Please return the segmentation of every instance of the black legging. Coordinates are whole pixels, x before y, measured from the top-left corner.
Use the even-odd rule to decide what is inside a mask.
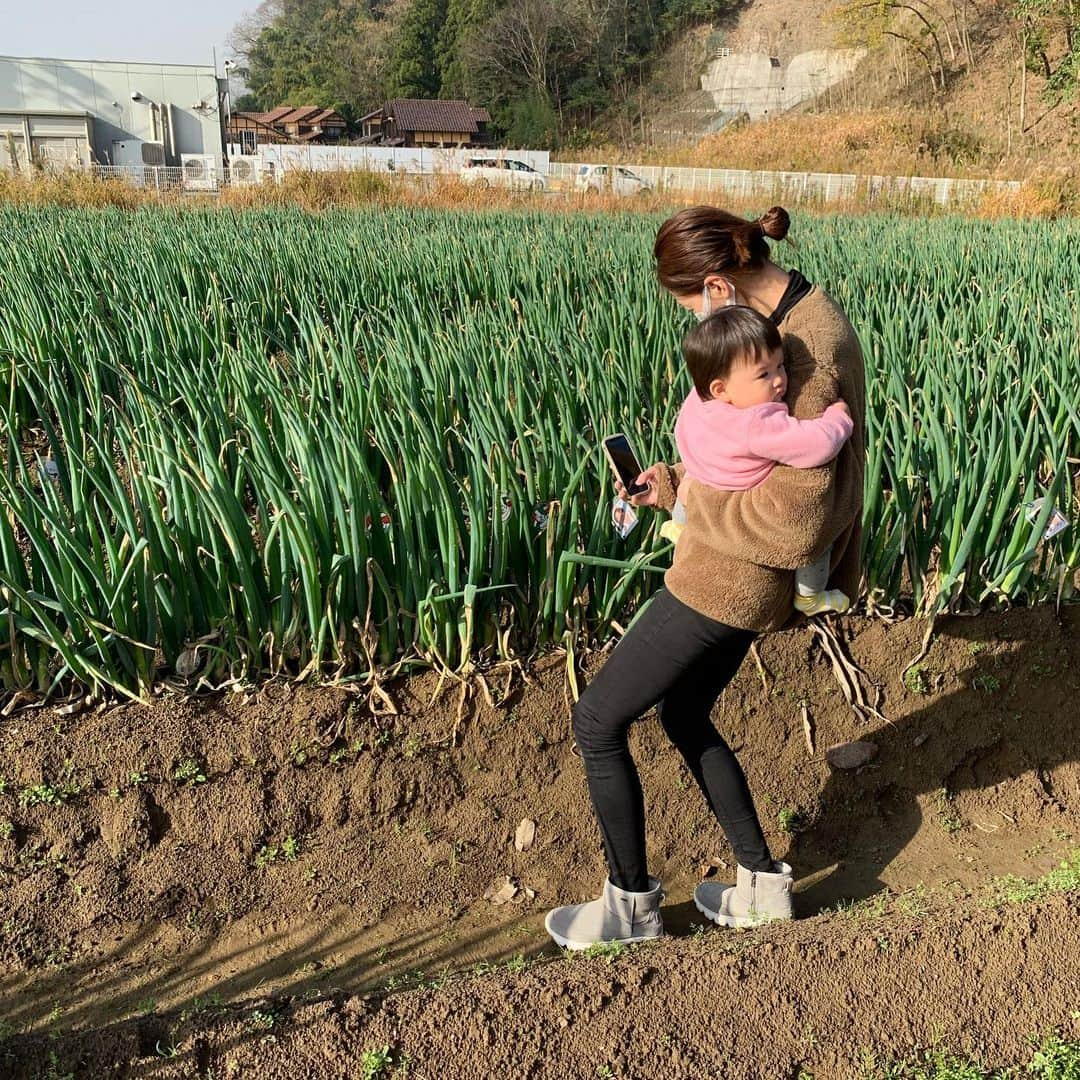
[[[630,725],[659,701],[663,728],[682,755],[728,839],[739,863],[752,871],[771,871],[772,861],[743,772],[735,756],[709,720],[713,704],[742,663],[755,635],[706,618],[661,589],[591,682],[573,710],[573,732],[584,763],[594,810],[601,829],[612,884],[633,892],[648,890],[643,793],[627,741]]]

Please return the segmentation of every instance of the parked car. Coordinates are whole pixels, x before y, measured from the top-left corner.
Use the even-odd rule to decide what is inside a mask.
[[[520,190],[547,191],[547,178],[525,162],[512,158],[505,158],[486,155],[467,158],[460,174],[462,181],[480,187],[500,186]]]
[[[617,195],[635,195],[652,190],[652,185],[627,168],[621,166],[591,165],[581,165],[575,180],[575,189],[580,191],[605,192]]]

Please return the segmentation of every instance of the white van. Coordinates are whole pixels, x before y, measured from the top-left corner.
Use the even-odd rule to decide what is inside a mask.
[[[575,189],[581,191],[612,193],[619,196],[634,195],[652,190],[652,185],[627,168],[621,166],[591,165],[581,165],[575,178]]]
[[[483,188],[497,186],[540,192],[547,191],[547,178],[525,162],[516,159],[499,157],[492,155],[474,155],[467,158],[460,174],[462,182]]]

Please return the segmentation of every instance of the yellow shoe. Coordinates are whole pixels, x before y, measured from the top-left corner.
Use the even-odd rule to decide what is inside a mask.
[[[684,524],[670,519],[663,523],[660,529],[660,536],[676,544],[684,528]]]
[[[794,601],[795,609],[806,615],[816,615],[830,612],[845,613],[850,607],[850,601],[846,594],[839,590],[826,590],[821,592],[809,595],[796,595]]]

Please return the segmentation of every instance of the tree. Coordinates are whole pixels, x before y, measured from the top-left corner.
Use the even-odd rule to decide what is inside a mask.
[[[438,96],[441,84],[438,60],[438,45],[441,30],[446,18],[446,0],[413,0],[395,35],[389,66],[390,91],[388,97],[431,98]]]
[[[470,60],[477,51],[471,47],[473,37],[486,26],[498,10],[497,0],[448,0],[445,20],[439,36],[436,59],[440,80],[440,96],[447,98],[477,99],[478,82],[476,68]]]
[[[1013,10],[1020,54],[1021,82],[1019,113],[1019,127],[1022,134],[1030,130],[1064,101],[1074,96],[1080,83],[1080,0],[1015,0]],[[1029,72],[1045,78],[1044,98],[1049,107],[1030,125],[1027,121],[1027,76]]]
[[[230,45],[241,61],[238,71],[249,91],[241,100],[249,107],[268,109],[283,103],[308,104],[339,108],[347,117],[383,98],[388,63],[386,5],[378,0],[265,0],[253,15],[238,23],[230,38]]]
[[[941,42],[941,16],[926,0],[847,0],[834,10],[834,15],[842,24],[844,36],[850,43],[873,48],[886,38],[899,40],[920,56],[926,66],[933,88],[941,92],[946,89],[947,70],[944,52]]]

